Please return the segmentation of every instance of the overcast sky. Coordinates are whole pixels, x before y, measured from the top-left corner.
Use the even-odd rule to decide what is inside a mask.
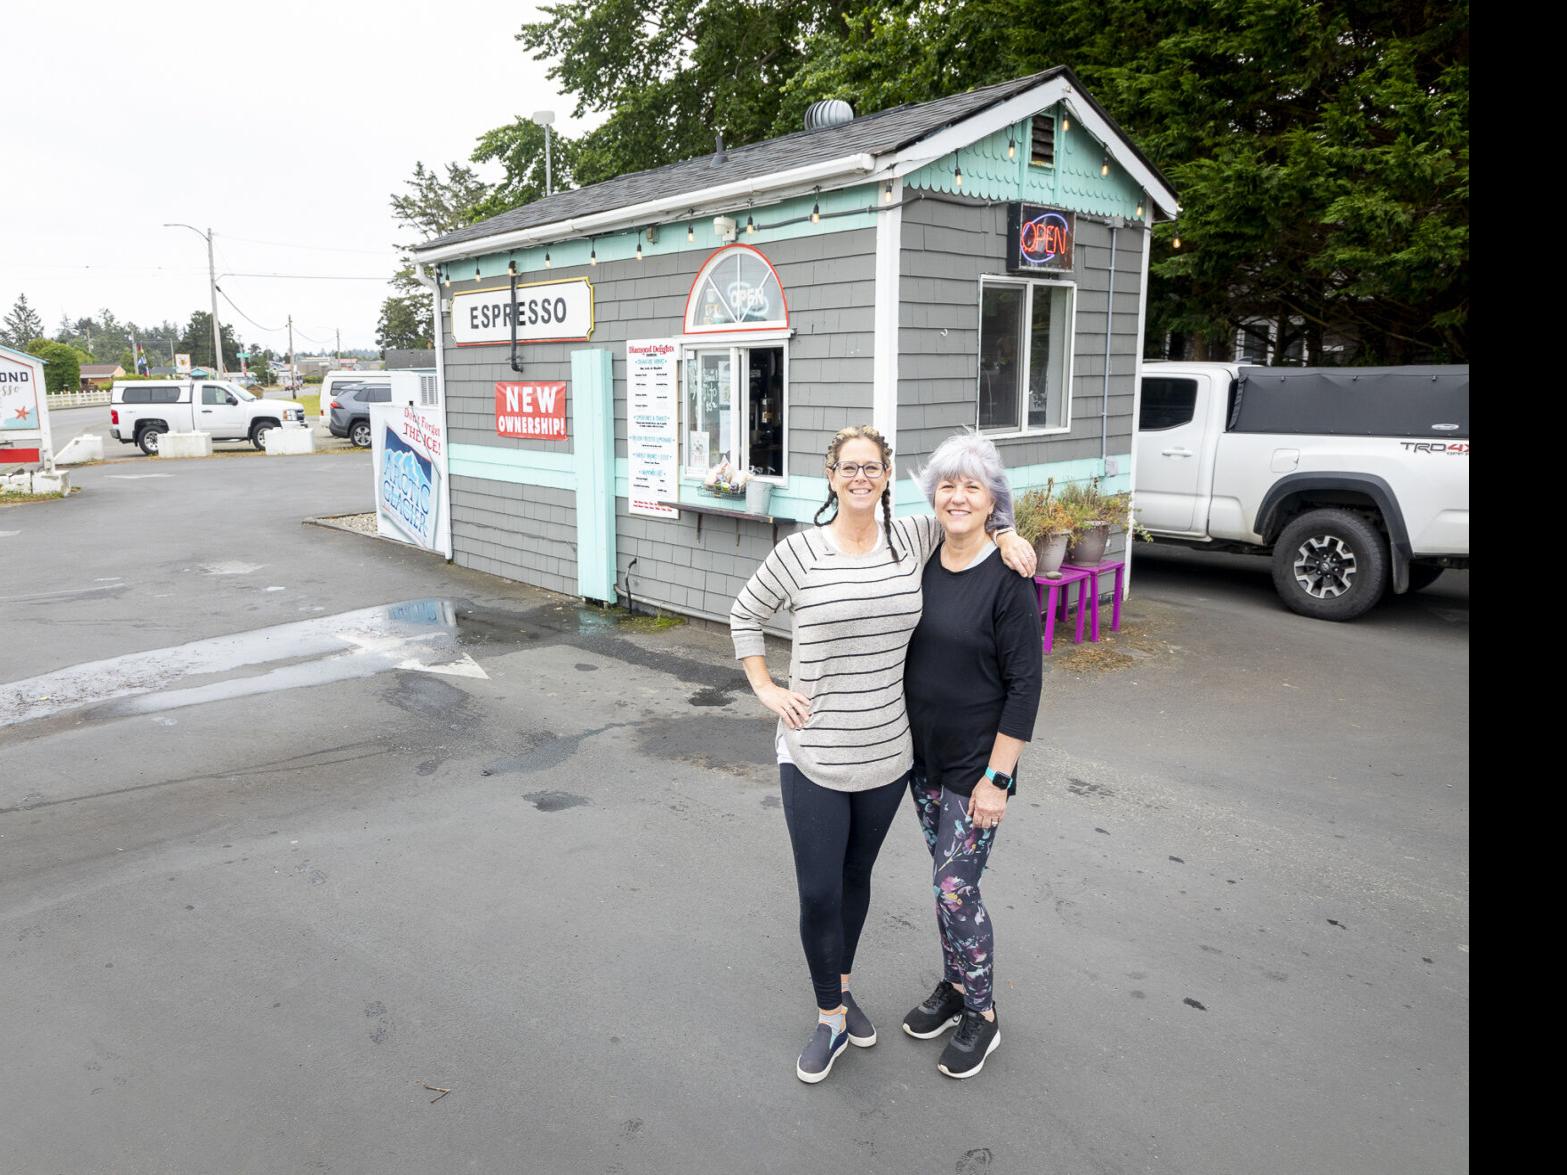
[[[395,261],[390,245],[401,238],[387,205],[420,160],[431,165],[466,159],[480,133],[543,108],[558,112],[557,128],[576,133],[567,103],[513,37],[535,6],[487,0],[442,4],[404,0],[274,0],[262,5],[201,0],[78,0],[7,4],[0,54],[0,315],[24,292],[53,335],[62,315],[95,315],[103,306],[136,323],[180,322],[209,305],[205,241],[187,229],[163,229],[163,222],[185,222],[215,232],[219,284],[255,326],[219,298],[219,317],[245,340],[283,351],[285,318],[292,313],[298,352],[330,347],[339,328],[343,347],[374,347],[375,323]],[[332,275],[332,279],[220,276],[224,274]]]

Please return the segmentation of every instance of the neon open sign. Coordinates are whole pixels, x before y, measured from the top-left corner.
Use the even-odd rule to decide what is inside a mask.
[[[1061,272],[1073,269],[1072,253],[1075,236],[1075,215],[1071,212],[1030,204],[1014,203],[1009,205],[1008,226],[1008,269],[1013,272],[1040,271]]]

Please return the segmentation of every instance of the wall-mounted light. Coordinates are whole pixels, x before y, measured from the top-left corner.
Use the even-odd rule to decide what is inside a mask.
[[[891,203],[893,199],[894,189],[893,182],[889,181],[884,185],[883,199],[884,203]]]
[[[1138,219],[1143,219],[1145,208],[1145,198],[1140,196],[1136,206],[1135,215]]]
[[[474,278],[476,282],[482,280],[482,275],[480,267],[476,264]]]
[[[813,207],[810,215],[810,219],[813,224],[820,224],[821,215],[818,200],[813,203]],[[819,187],[817,191],[819,197]]]
[[[1071,128],[1071,122],[1070,117],[1063,115],[1061,122],[1061,131],[1063,134],[1069,132]]]
[[[963,175],[960,164],[955,169],[953,182],[956,189],[961,189],[963,185]]]
[[[686,238],[688,243],[694,243],[694,224],[688,223]]]
[[[598,263],[596,252],[596,244],[590,243],[590,265],[595,267]]]
[[[1100,170],[1101,177],[1108,177],[1110,170],[1110,161],[1107,154],[1103,158]]]
[[[746,232],[748,235],[756,233],[756,227],[752,216],[748,214],[746,225]]]
[[[639,240],[636,247],[635,254],[635,259],[640,263],[643,259],[643,253],[640,240]]]
[[[1014,132],[1009,132],[1009,139],[1007,151],[1008,160],[1015,160],[1016,156],[1016,144]]]
[[[546,269],[552,268],[552,259],[550,253],[547,251],[544,258],[544,262]]]

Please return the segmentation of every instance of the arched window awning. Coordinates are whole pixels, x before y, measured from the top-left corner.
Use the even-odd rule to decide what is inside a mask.
[[[724,247],[713,254],[698,273],[688,296],[683,328],[687,334],[724,333],[740,330],[764,330],[787,329],[789,324],[786,296],[776,270],[760,251],[748,245],[736,244]]]

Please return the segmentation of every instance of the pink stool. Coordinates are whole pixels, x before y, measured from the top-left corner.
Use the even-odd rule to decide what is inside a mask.
[[[1078,605],[1075,641],[1081,644],[1084,634],[1084,620],[1090,583],[1096,570],[1063,565],[1059,578],[1034,577],[1036,595],[1043,618],[1042,649],[1045,654],[1052,652],[1055,621],[1058,609],[1064,618],[1070,604],[1070,587],[1078,584]],[[1097,640],[1097,610],[1095,606],[1094,640]],[[1045,598],[1048,590],[1048,604]]]
[[[1088,577],[1086,588],[1090,596],[1091,620],[1091,640],[1097,643],[1100,639],[1099,597],[1100,593],[1100,576],[1113,572],[1114,578],[1111,631],[1118,631],[1120,618],[1121,602],[1124,592],[1125,561],[1107,561],[1091,567],[1079,567],[1063,566],[1062,571],[1079,571]],[[1082,591],[1079,596],[1079,633],[1081,633]]]

